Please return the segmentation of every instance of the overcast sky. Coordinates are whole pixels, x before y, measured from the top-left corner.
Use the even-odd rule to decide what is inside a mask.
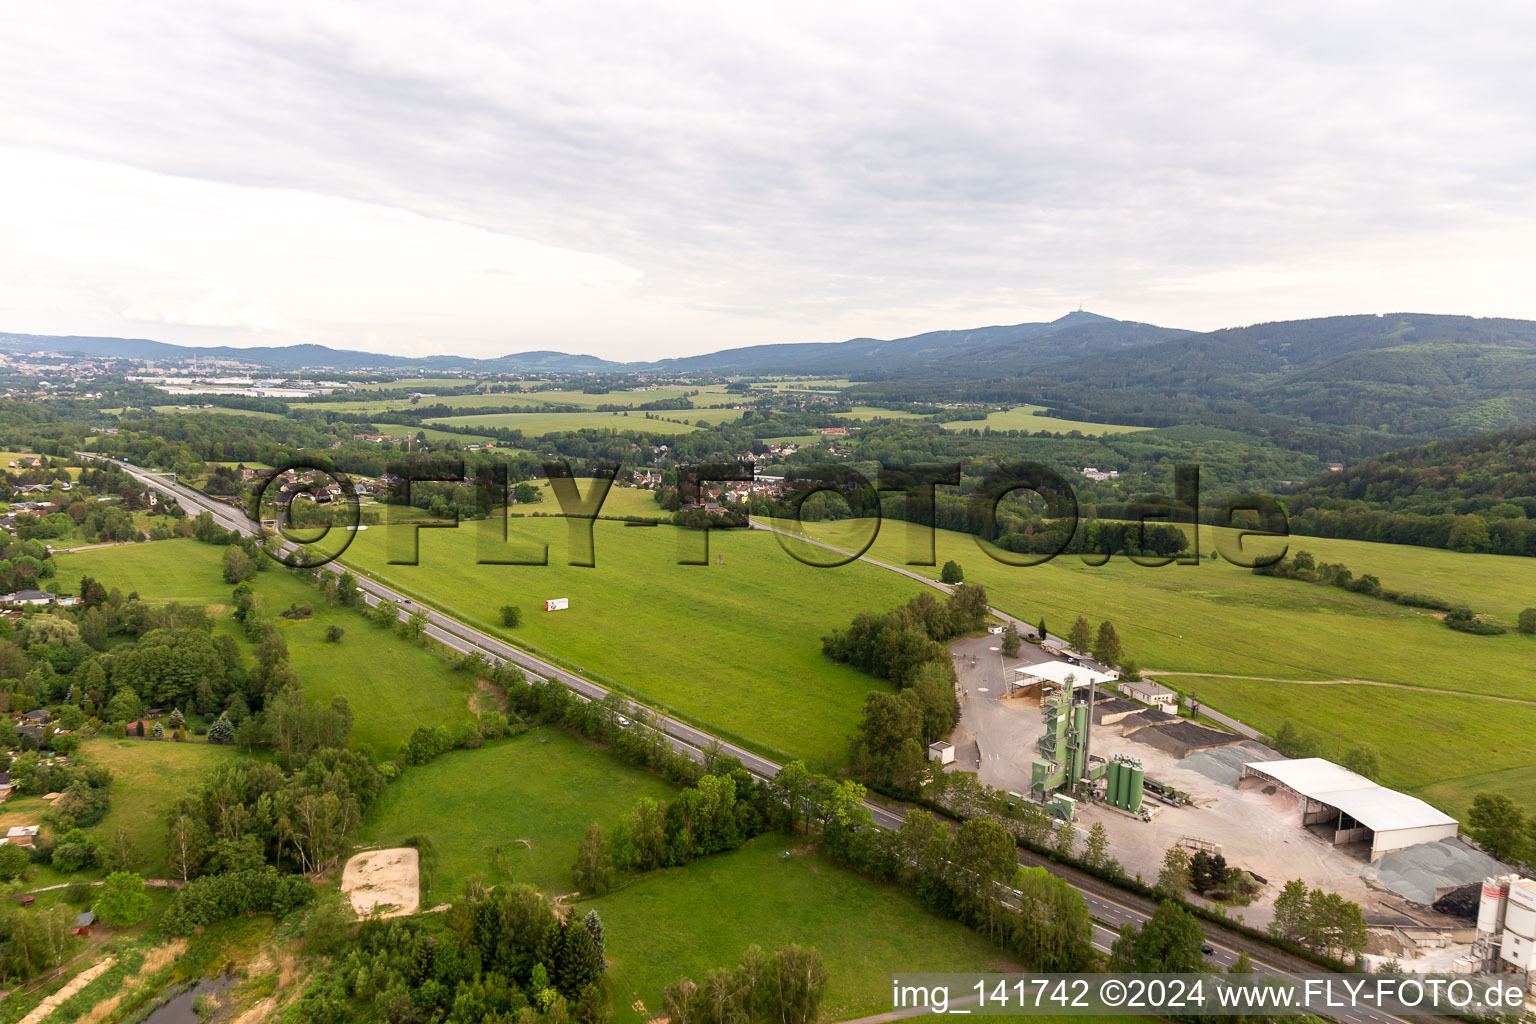
[[[1536,318],[1536,5],[1109,3],[575,3],[80,2],[53,0],[10,10],[0,46],[0,331],[143,336],[190,345],[318,343],[404,354],[494,355],[544,347],[633,360],[774,341],[823,341],[1055,318],[1079,306],[1110,316],[1199,329],[1338,313],[1406,310]]]

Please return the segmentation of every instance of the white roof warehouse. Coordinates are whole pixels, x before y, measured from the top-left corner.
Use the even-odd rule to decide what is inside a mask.
[[[1243,788],[1266,783],[1275,784],[1303,798],[1302,825],[1332,828],[1334,844],[1368,843],[1371,861],[1392,851],[1456,836],[1459,822],[1423,801],[1379,785],[1369,779],[1322,758],[1297,759],[1246,763],[1239,785]]]

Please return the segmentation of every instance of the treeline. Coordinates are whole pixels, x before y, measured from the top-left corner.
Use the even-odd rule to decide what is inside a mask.
[[[828,978],[818,950],[792,945],[781,948],[769,954],[756,945],[748,947],[735,969],[715,969],[700,984],[684,977],[663,991],[663,1009],[670,1024],[813,1024],[820,1019],[820,1007]]]
[[[611,1015],[602,982],[606,968],[604,927],[596,912],[562,921],[545,896],[527,884],[486,888],[472,880],[465,895],[445,913],[363,922],[355,938],[346,938],[344,913],[321,906],[310,926],[309,949],[329,955],[300,996],[282,1015],[283,1024],[344,1024],[359,1019],[361,1004],[387,1024],[416,1024],[425,1020],[458,1024],[603,1024]]]
[[[1298,580],[1319,585],[1330,585],[1352,592],[1410,607],[1427,609],[1444,613],[1443,621],[1449,628],[1474,635],[1501,635],[1507,631],[1503,626],[1480,617],[1466,605],[1417,592],[1402,592],[1386,588],[1374,574],[1364,573],[1357,577],[1343,563],[1319,563],[1310,552],[1299,549],[1293,557],[1257,566],[1252,570],[1253,574]],[[1536,621],[1532,621],[1532,630],[1525,630],[1526,619],[1523,612],[1520,627],[1523,632],[1536,631]]]
[[[925,745],[951,732],[959,718],[956,672],[944,642],[984,627],[989,609],[985,589],[975,584],[958,584],[943,601],[926,592],[885,615],[861,613],[846,630],[837,631],[823,638],[823,654],[893,683],[899,692],[870,691],[866,696],[862,721],[852,744],[853,769],[860,777],[904,790],[913,790],[925,763]]]

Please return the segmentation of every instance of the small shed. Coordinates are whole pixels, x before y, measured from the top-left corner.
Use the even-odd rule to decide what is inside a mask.
[[[936,741],[928,746],[928,761],[936,761],[942,765],[953,763],[955,756],[953,744],[943,741]]]
[[[90,911],[84,911],[78,915],[74,922],[74,934],[78,936],[89,936],[96,922],[96,915]]]

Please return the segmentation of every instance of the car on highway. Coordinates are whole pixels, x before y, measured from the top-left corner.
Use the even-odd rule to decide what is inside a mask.
[[[1213,946],[1207,943],[1201,946],[1202,955],[1209,956],[1213,955],[1215,951]]]

